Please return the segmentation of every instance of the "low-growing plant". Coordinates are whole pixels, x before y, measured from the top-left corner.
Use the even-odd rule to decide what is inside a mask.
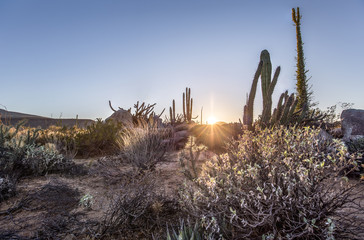
[[[122,159],[133,165],[136,168],[142,171],[147,170],[152,170],[155,168],[156,164],[167,161],[167,153],[171,148],[171,144],[169,140],[172,136],[172,132],[171,129],[165,128],[157,128],[145,126],[141,128],[134,128],[127,130],[121,134],[118,142],[120,149],[120,155]]]
[[[338,239],[360,239],[358,232],[363,233],[364,222],[354,218],[358,214],[364,213],[359,203],[364,197],[353,192],[355,185],[347,181],[346,174],[352,170],[355,164],[352,158],[348,158],[347,150],[344,144],[337,140],[322,140],[319,136],[319,130],[308,128],[281,128],[258,130],[255,134],[248,132],[238,140],[231,143],[227,153],[219,156],[217,160],[207,162],[198,178],[192,184],[188,184],[181,194],[182,203],[190,214],[200,220],[205,231],[214,239],[327,239],[331,237]]]
[[[182,219],[180,226],[176,232],[174,229],[172,229],[171,233],[167,227],[167,240],[200,240],[204,239],[203,236],[202,232],[201,234],[201,229],[197,221],[193,227],[189,221],[188,220],[186,224]]]
[[[93,197],[91,194],[86,194],[83,196],[82,197],[79,202],[79,205],[85,208],[90,209],[91,209],[94,202]]]

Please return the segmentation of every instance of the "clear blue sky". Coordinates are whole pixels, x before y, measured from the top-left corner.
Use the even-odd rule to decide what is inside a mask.
[[[282,69],[274,95],[274,106],[280,94],[286,90],[295,92],[295,66],[296,44],[295,28],[291,18],[291,8],[299,6],[302,14],[302,31],[306,63],[314,93],[314,99],[322,110],[339,102],[355,102],[354,107],[364,109],[364,41],[364,0],[358,0],[309,0],[259,1],[185,0],[181,1],[161,0],[98,1],[86,0],[64,0],[60,1],[38,0],[1,0],[0,5],[0,103],[9,110],[55,117],[73,118],[78,114],[80,118],[105,118],[112,113],[108,106],[108,99],[117,107],[130,108],[138,100],[156,104],[157,112],[171,105],[172,99],[176,99],[177,109],[181,113],[182,93],[186,86],[191,87],[194,100],[194,115],[198,115],[203,105],[205,119],[212,114],[219,120],[230,122],[241,118],[246,96],[258,63],[261,50],[266,49],[270,52],[273,67],[280,65]],[[261,111],[261,94],[256,95],[256,114]]]

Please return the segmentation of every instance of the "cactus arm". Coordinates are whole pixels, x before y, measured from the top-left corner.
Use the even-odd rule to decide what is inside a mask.
[[[298,104],[298,99],[295,99],[292,104],[290,108],[290,110],[288,114],[288,119],[293,120],[291,121],[292,123],[294,119],[293,119],[297,104]]]
[[[270,96],[272,95],[278,79],[280,72],[281,69],[279,65],[276,70],[273,78],[268,90],[268,95]]]
[[[294,94],[291,94],[291,95],[287,100],[285,103],[284,108],[284,110],[282,114],[280,123],[283,125],[286,125],[288,120],[288,115],[290,108],[291,104],[292,105],[294,98]]]
[[[271,83],[271,79],[272,65],[270,59],[270,55],[268,51],[266,50],[262,50],[260,58],[262,62],[263,60],[263,65],[262,69],[261,78],[262,83],[261,83],[263,98],[263,102],[265,102],[267,97],[268,97],[267,95],[270,83]]]
[[[245,106],[244,105],[243,123],[248,126],[248,130],[252,128],[253,119],[254,101],[256,93],[257,83],[262,71],[263,61],[260,61],[258,65],[258,67],[255,73],[252,84],[250,92],[247,96],[247,102]]]
[[[176,117],[175,106],[175,102],[174,98],[172,102],[172,106],[173,110],[172,108],[173,111],[172,112],[175,120],[176,119],[175,115]]]

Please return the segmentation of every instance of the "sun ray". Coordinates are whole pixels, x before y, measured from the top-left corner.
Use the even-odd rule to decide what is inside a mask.
[[[217,121],[215,117],[214,116],[210,116],[207,120],[207,123],[210,125],[212,125],[216,123]]]

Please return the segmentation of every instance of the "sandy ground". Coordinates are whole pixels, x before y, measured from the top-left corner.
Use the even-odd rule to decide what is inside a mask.
[[[57,228],[60,223],[65,222],[75,221],[79,226],[81,222],[99,222],[105,215],[111,200],[116,193],[121,190],[124,182],[133,180],[129,173],[133,170],[132,166],[121,162],[117,157],[100,157],[102,158],[79,159],[75,159],[76,164],[82,165],[88,170],[88,174],[78,175],[56,174],[51,174],[44,176],[24,178],[17,183],[17,195],[1,203],[0,204],[0,233],[3,233],[2,237],[7,235],[14,237],[8,239],[24,239],[37,237],[42,238],[42,234],[52,228]],[[172,198],[177,196],[178,190],[185,180],[179,160],[179,153],[175,152],[169,157],[170,161],[157,165],[155,172],[157,185],[164,190],[164,193]],[[80,205],[79,200],[87,194],[92,196],[92,207],[88,208]],[[201,155],[201,159],[212,156],[210,155]],[[78,233],[88,229],[78,229]]]

